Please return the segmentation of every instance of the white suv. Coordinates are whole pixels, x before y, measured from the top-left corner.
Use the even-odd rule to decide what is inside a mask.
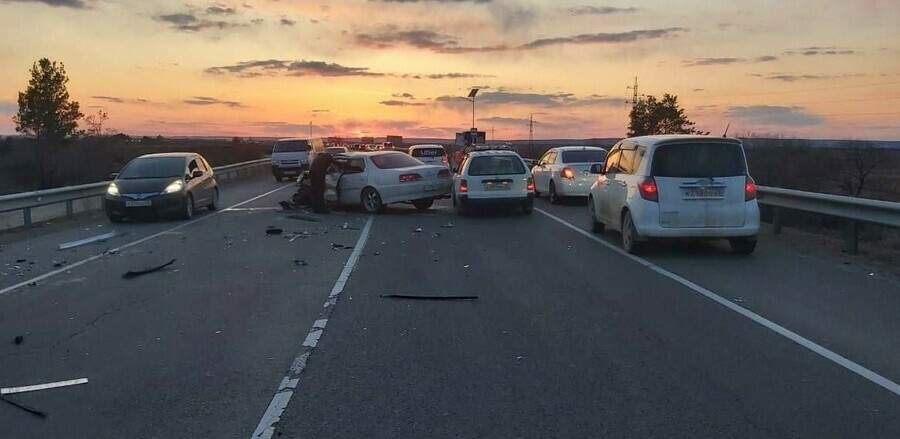
[[[759,210],[756,198],[756,186],[748,171],[742,143],[737,139],[702,136],[667,135],[640,137],[622,140],[611,149],[604,166],[592,165],[591,172],[599,175],[590,190],[589,200],[590,224],[593,232],[600,233],[607,227],[621,232],[624,249],[630,253],[640,253],[644,241],[653,238],[727,238],[733,251],[740,254],[749,254],[754,251],[759,230]]]
[[[438,144],[423,144],[411,146],[408,151],[409,155],[416,158],[426,164],[439,165],[448,166],[448,157],[445,148]]]
[[[534,179],[520,155],[512,151],[493,150],[471,152],[464,157],[454,176],[452,200],[460,215],[465,215],[474,207],[508,206],[519,207],[526,214],[530,214],[533,208],[534,192]]]

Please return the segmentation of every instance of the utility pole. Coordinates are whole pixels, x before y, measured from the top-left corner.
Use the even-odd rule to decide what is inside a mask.
[[[494,127],[492,124],[491,129],[491,140],[492,142],[495,141],[495,136]]]
[[[533,160],[535,158],[534,155],[533,131],[534,122],[533,117],[533,113],[530,113],[529,118],[529,140],[530,152]]]
[[[313,123],[311,120],[309,123],[309,132],[308,139],[311,140],[312,136],[312,129]]]

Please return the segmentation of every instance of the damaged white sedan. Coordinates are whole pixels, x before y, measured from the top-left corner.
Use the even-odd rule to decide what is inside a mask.
[[[380,152],[354,152],[335,155],[334,162],[326,178],[325,198],[327,202],[349,205],[361,204],[368,213],[380,213],[386,204],[397,203],[408,203],[413,205],[419,210],[428,210],[436,199],[448,198],[452,190],[452,181],[449,169],[445,166],[427,165],[415,158],[401,152],[384,151]]]

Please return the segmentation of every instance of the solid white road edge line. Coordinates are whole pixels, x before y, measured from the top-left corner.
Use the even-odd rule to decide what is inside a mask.
[[[324,310],[317,316],[302,345],[302,350],[293,361],[288,373],[282,380],[278,387],[274,396],[253,433],[250,439],[269,439],[273,437],[276,427],[294,392],[299,382],[300,375],[306,367],[307,361],[323,333],[328,321],[343,290],[365,246],[369,236],[374,217],[370,216],[362,230],[354,248],[323,306]]]
[[[70,386],[89,383],[87,378],[78,378],[80,379],[69,380],[49,383],[34,385],[17,387],[5,388],[0,389],[0,395],[20,393],[43,390],[68,386]]]
[[[900,396],[900,385],[859,364],[852,361],[764,317],[738,305],[695,283],[681,276],[666,270],[644,259],[628,253],[622,249],[605,241],[585,230],[581,229],[565,220],[539,208],[534,208],[534,210],[627,258],[702,295],[798,344],[852,372],[853,372],[895,394]]]
[[[257,200],[289,187],[295,186],[293,184],[288,184],[236,204],[226,209],[215,211],[201,217],[154,234],[109,250],[109,252],[115,253],[120,251],[143,243],[156,238],[187,227],[199,222],[205,221],[233,208],[241,206]],[[26,286],[29,284],[43,280],[68,271],[103,257],[107,253],[103,253],[69,264],[62,268],[48,272],[44,274],[21,282],[2,289],[0,289],[0,296]]]

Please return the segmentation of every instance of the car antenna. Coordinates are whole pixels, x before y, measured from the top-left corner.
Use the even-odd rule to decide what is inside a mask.
[[[722,137],[727,137],[727,134],[730,127],[730,121],[727,125]]]

